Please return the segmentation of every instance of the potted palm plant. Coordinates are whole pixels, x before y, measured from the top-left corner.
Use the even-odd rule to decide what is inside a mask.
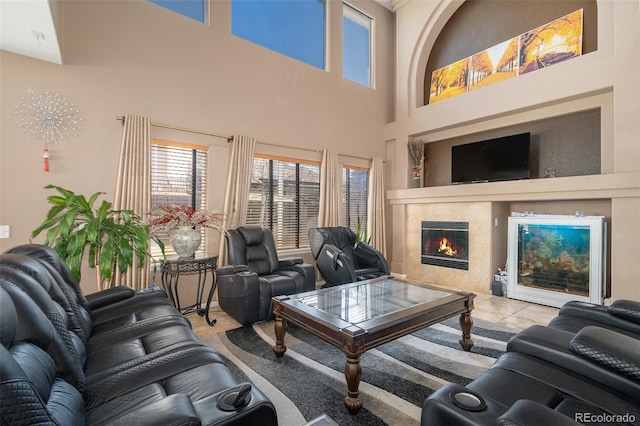
[[[136,260],[136,267],[140,268],[144,266],[149,240],[149,228],[139,215],[130,210],[114,210],[111,203],[103,200],[98,206],[94,207],[98,198],[105,193],[99,192],[95,193],[88,198],[61,187],[48,184],[44,189],[54,189],[60,194],[48,196],[48,202],[53,205],[47,214],[46,219],[32,232],[31,239],[46,230],[46,237],[44,244],[55,249],[61,258],[66,263],[75,279],[79,282],[81,277],[81,267],[86,249],[88,249],[87,261],[90,268],[96,269],[97,283],[102,289],[112,287],[117,273],[123,274]]]

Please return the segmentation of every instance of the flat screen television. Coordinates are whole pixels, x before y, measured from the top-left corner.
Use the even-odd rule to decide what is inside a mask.
[[[503,137],[465,144],[452,146],[451,151],[451,179],[453,184],[464,183],[525,179],[530,177],[530,133],[522,133]]]

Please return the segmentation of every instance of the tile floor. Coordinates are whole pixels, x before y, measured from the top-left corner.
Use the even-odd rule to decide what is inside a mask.
[[[546,306],[485,294],[476,294],[472,317],[494,322],[519,330],[523,329],[536,324],[545,325],[558,314],[558,309]],[[216,304],[210,308],[210,318],[215,318],[218,322],[213,326],[209,326],[203,318],[194,313],[187,316],[191,322],[195,333],[201,337],[240,327],[239,323],[229,316]]]

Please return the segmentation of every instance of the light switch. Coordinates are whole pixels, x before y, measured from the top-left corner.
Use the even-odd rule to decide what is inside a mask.
[[[8,225],[0,225],[0,239],[5,239],[10,238],[10,226]]]

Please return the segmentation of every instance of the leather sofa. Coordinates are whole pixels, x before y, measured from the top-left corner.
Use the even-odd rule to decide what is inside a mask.
[[[357,242],[357,236],[349,227],[330,227],[310,228],[308,233],[312,254],[316,262],[319,271],[325,281],[325,286],[332,286],[390,275],[388,263],[382,254],[372,246],[364,242]]]
[[[2,424],[117,425],[246,425],[259,424],[278,425],[274,406],[260,390],[236,378],[218,353],[202,343],[193,332],[189,323],[171,304],[163,290],[136,292],[128,287],[119,287],[85,297],[60,258],[48,247],[30,244],[14,248],[0,255],[0,414]]]
[[[242,324],[248,324],[269,319],[273,316],[272,297],[293,294],[315,290],[315,269],[312,265],[304,263],[302,258],[296,256],[279,260],[273,235],[270,229],[257,226],[244,226],[226,232],[229,264],[218,269],[218,301],[221,308],[233,318]]]
[[[640,322],[640,303],[629,301],[618,301],[608,307],[570,302],[560,309],[560,314],[546,326],[533,326],[520,332],[508,342],[507,352],[498,359],[491,368],[466,386],[451,384],[437,390],[423,404],[421,425],[495,425],[535,425],[546,424],[561,425],[590,424],[640,424],[640,339],[631,332]]]

